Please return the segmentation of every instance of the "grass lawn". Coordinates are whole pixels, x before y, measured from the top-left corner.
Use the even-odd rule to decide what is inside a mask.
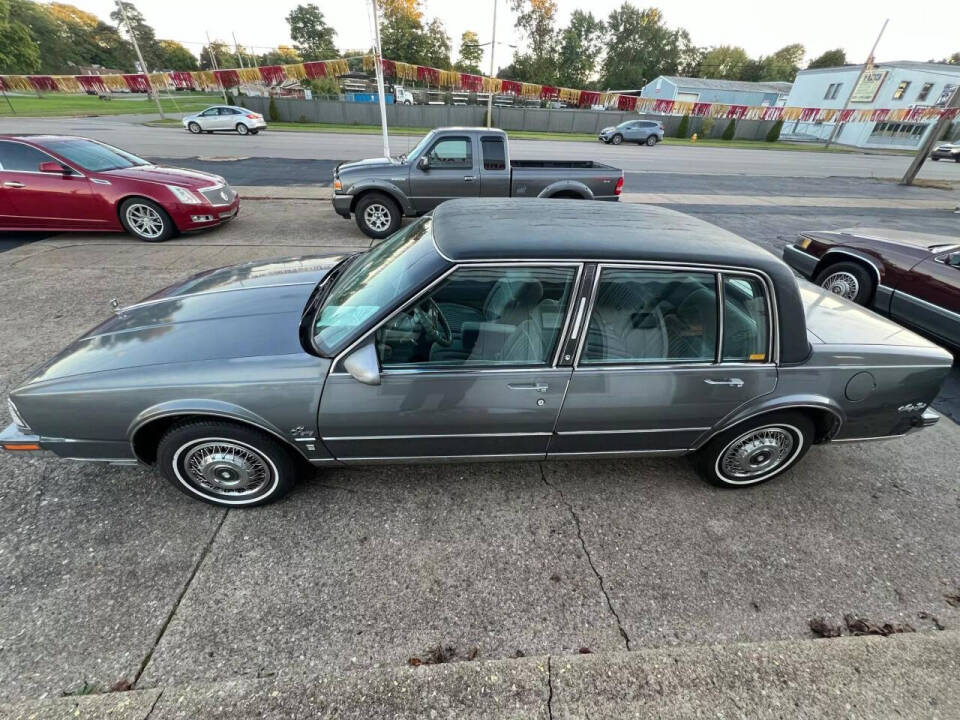
[[[43,94],[40,98],[35,95],[18,95],[7,93],[10,104],[0,96],[0,116],[14,117],[19,116],[32,117],[80,116],[135,114],[157,114],[156,103],[142,95],[114,94],[110,100],[101,100],[97,96],[56,93]],[[161,104],[165,112],[173,113],[182,112],[193,112],[204,108],[223,100],[219,94],[177,93],[172,94],[172,98],[162,97]]]
[[[781,142],[770,143],[765,141],[741,140],[726,141],[719,139],[699,140],[695,143],[688,140],[666,137],[662,144],[670,145],[798,151],[813,152],[838,152],[842,153],[859,152],[855,149],[833,146],[828,149],[820,145],[797,144]],[[335,124],[275,122],[268,122],[268,130],[288,132],[312,132],[358,134],[378,134],[382,131],[379,126]],[[515,139],[598,142],[596,135],[584,133],[569,133],[526,131],[508,131],[509,137]],[[429,128],[401,127],[394,126],[389,129],[391,136],[423,136]],[[169,119],[164,121],[151,121],[146,124],[158,126],[180,126],[180,121]]]

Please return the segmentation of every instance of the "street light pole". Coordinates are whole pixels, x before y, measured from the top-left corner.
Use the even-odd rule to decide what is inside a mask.
[[[493,16],[492,41],[490,47],[490,77],[493,78],[495,70],[494,58],[496,43],[496,28],[497,6],[497,0],[493,0]],[[492,128],[492,102],[493,90],[491,85],[488,95],[487,118],[486,127]]]
[[[884,23],[874,43],[866,62],[864,64],[839,114],[827,141],[825,147],[829,148],[832,143],[835,139],[840,129],[840,119],[848,108],[851,102],[852,98],[864,75],[868,67],[872,67],[874,60],[874,53],[890,19],[885,19]]]
[[[215,54],[211,42],[209,32],[206,32],[208,54],[210,58],[211,66],[214,72],[224,100],[224,104],[228,104],[225,88],[216,72],[219,69]]]
[[[245,68],[241,53],[240,52],[236,37],[235,32],[232,32],[232,36],[234,40],[235,50],[241,70]]]
[[[384,157],[390,158],[388,131],[386,114],[385,91],[383,77],[381,44],[377,4],[377,0],[371,0],[373,16],[374,32],[375,41],[374,54],[375,71],[378,90]]]
[[[123,0],[117,0],[117,5],[127,29],[139,60],[140,66],[146,80],[148,91],[148,95],[154,99],[161,119],[165,117],[158,95],[154,90],[149,75],[149,71],[144,60],[135,34],[127,16]]]
[[[913,181],[932,150],[933,146],[942,135],[945,129],[953,120],[952,114],[944,112],[934,124],[911,163],[900,182],[903,185],[912,185]],[[955,90],[950,101],[945,104],[944,111],[960,107],[960,85]]]

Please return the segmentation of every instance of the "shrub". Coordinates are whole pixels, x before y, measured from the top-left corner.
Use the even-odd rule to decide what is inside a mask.
[[[700,127],[700,134],[702,138],[706,138],[710,136],[715,124],[715,119],[710,116],[703,116]]]
[[[736,129],[735,124],[735,120],[731,119],[724,131],[722,135],[722,139],[728,141],[733,139],[735,134]]]
[[[783,125],[783,120],[777,120],[768,132],[765,138],[767,142],[777,142],[779,138]]]
[[[689,130],[689,114],[684,114],[679,124],[678,128],[676,132],[676,137],[682,139],[687,137]]]
[[[276,100],[271,96],[268,111],[268,117],[271,122],[278,122],[280,118],[278,110],[275,101]]]

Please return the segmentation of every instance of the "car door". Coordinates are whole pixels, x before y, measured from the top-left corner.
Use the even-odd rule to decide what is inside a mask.
[[[480,178],[475,166],[476,149],[470,135],[443,135],[435,140],[410,169],[410,179],[411,199],[419,212],[426,212],[434,208],[446,199],[461,197],[475,197],[480,195]],[[426,158],[427,167],[421,167],[421,158]]]
[[[91,213],[91,208],[99,206],[93,201],[89,180],[76,170],[69,173],[47,173],[39,171],[40,163],[61,161],[35,147],[12,140],[0,140],[0,226],[20,229],[35,228],[89,229],[104,225],[103,221]]]
[[[685,452],[702,435],[741,405],[776,388],[777,372],[773,357],[775,345],[767,285],[759,276],[697,269],[605,265],[600,268],[573,375],[554,436],[548,448],[549,457]],[[722,318],[719,312],[720,296],[725,297]]]
[[[220,114],[218,106],[217,107],[209,108],[200,113],[197,119],[203,130],[211,131],[220,129]]]
[[[453,270],[379,326],[360,346],[372,340],[379,366],[379,385],[363,384],[345,372],[339,359],[324,384],[318,417],[318,432],[328,450],[342,462],[366,462],[372,460],[425,460],[433,458],[465,458],[488,459],[502,457],[543,458],[567,388],[572,369],[558,366],[556,348],[570,312],[570,303],[581,268],[576,264],[514,264],[506,265],[465,265]]]
[[[892,318],[956,345],[960,345],[960,252],[939,254],[923,260],[903,276],[896,287],[891,302],[890,311]]]

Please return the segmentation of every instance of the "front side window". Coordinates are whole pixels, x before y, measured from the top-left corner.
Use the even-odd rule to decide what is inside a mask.
[[[597,364],[711,362],[716,358],[717,344],[718,306],[715,275],[711,273],[605,268],[601,273],[581,359],[581,364]]]
[[[506,169],[506,160],[504,143],[501,138],[482,138],[481,143],[484,170],[490,170],[494,171]]]
[[[723,282],[724,303],[723,328],[723,361],[746,362],[769,362],[768,352],[769,344],[769,311],[762,282],[754,277],[724,275]]]
[[[5,141],[0,141],[0,170],[16,172],[38,172],[40,163],[52,161],[54,159],[45,153],[30,146],[21,143]]]
[[[413,224],[389,237],[374,248],[353,260],[334,283],[313,320],[313,338],[315,347],[322,356],[333,355],[337,346],[370,321],[385,312],[428,280],[431,273],[435,271],[438,256],[434,248],[429,222],[425,220]]]
[[[211,116],[215,116],[219,114],[219,108],[211,108],[201,113],[201,116],[207,117]]]
[[[563,324],[576,276],[576,267],[464,267],[457,269],[428,294],[387,321],[376,333],[375,344],[383,369],[395,368],[455,366],[464,367],[546,366],[551,363]]]
[[[428,153],[430,167],[438,169],[471,169],[473,165],[472,156],[472,143],[470,137],[447,137],[438,141],[433,145]]]
[[[107,145],[83,139],[67,139],[61,140],[44,141],[43,145],[47,148],[86,170],[94,172],[99,172],[148,165],[147,161],[117,148]]]

